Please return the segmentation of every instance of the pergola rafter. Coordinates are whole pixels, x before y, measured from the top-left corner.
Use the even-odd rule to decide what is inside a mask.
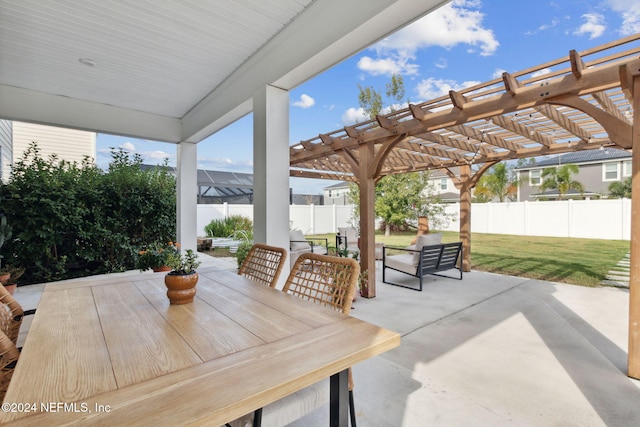
[[[581,52],[571,51],[568,56],[515,73],[504,73],[500,78],[459,91],[450,91],[448,95],[387,114],[290,146],[291,175],[356,181],[361,187],[361,268],[370,272],[369,296],[375,296],[373,186],[383,175],[444,168],[460,191],[460,237],[463,242],[463,270],[470,270],[470,224],[471,190],[483,173],[499,161],[615,146],[628,150],[640,143],[640,134],[632,125],[638,122],[640,103],[640,33],[629,37]],[[640,377],[640,307],[630,315],[630,376]],[[632,224],[632,261],[637,258],[637,267],[631,271],[631,300],[640,304],[640,245],[640,222]],[[640,180],[634,179],[633,191],[634,199],[632,218],[640,217]],[[635,150],[633,164],[633,176],[640,172],[640,157]],[[350,161],[341,163],[344,167],[334,167],[334,157],[349,157]],[[457,176],[451,172],[454,166],[459,172]]]

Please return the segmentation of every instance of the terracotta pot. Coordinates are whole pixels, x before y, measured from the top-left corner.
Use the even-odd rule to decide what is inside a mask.
[[[3,285],[10,279],[10,273],[0,273],[0,284],[4,284]]]
[[[155,266],[157,267],[152,267],[153,272],[163,272],[170,271],[171,269],[170,267],[166,266]]]
[[[13,284],[9,285],[4,285],[5,289],[13,296],[17,288],[17,284]]]
[[[196,286],[198,279],[198,274],[195,272],[190,274],[167,274],[165,277],[165,284],[168,288],[167,295],[171,304],[177,305],[189,303],[193,302],[196,292],[195,286]]]

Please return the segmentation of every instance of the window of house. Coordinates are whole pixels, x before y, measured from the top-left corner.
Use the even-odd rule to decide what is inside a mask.
[[[615,181],[620,179],[619,174],[619,167],[617,162],[603,163],[603,181]]]
[[[631,160],[628,160],[623,162],[623,177],[627,177],[632,176],[632,164]]]
[[[440,181],[440,189],[443,190],[447,190],[448,186],[448,179],[446,178],[441,178]]]
[[[534,186],[538,186],[542,183],[541,174],[541,170],[539,169],[534,169],[536,170],[531,170],[529,171],[529,175],[530,185]]]

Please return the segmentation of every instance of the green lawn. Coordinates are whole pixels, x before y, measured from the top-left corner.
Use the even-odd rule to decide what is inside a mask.
[[[473,233],[471,239],[471,259],[472,269],[510,275],[593,287],[599,285],[608,273],[629,251],[630,245],[629,241],[588,239],[521,236]],[[416,233],[409,233],[397,233],[388,237],[381,234],[376,234],[376,241],[383,242],[388,246],[407,246]],[[457,232],[443,232],[443,242],[459,241]],[[330,246],[335,244],[335,234],[317,236],[328,237]]]

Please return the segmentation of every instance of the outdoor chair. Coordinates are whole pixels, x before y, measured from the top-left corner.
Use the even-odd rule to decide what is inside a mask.
[[[336,247],[338,251],[346,249],[349,253],[359,252],[359,241],[358,234],[356,229],[352,227],[338,227],[338,232],[336,236]]]
[[[21,306],[5,288],[6,287],[0,285],[0,329],[16,346],[20,328],[25,312]]]
[[[287,279],[283,291],[290,294],[336,310],[344,314],[349,314],[355,292],[360,270],[359,265],[354,259],[309,253],[305,253],[299,256]],[[288,424],[318,408],[329,400],[329,380],[326,379],[307,387],[254,412],[232,422],[226,425],[234,427],[259,426],[282,426]],[[351,369],[349,369],[349,407],[351,426],[355,427],[356,423],[353,393],[353,382]]]
[[[283,268],[287,253],[286,249],[257,243],[253,245],[240,267],[238,271],[238,274],[271,287],[275,287],[278,279]]]
[[[2,402],[8,388],[15,366],[20,354],[15,344],[4,332],[0,331],[0,402]]]
[[[300,255],[304,253],[309,253],[328,254],[328,239],[324,238],[313,238],[305,237],[301,230],[290,230],[290,265],[293,266]]]

